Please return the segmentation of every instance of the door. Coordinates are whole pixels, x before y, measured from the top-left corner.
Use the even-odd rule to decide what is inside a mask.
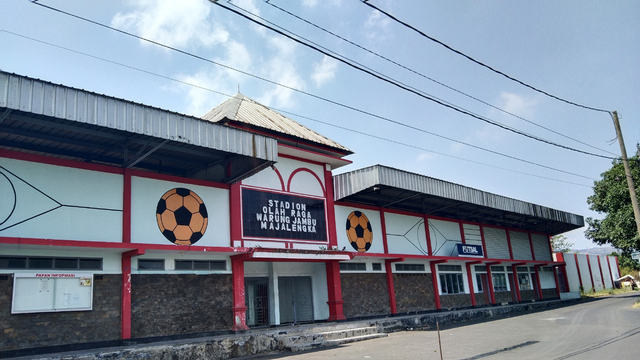
[[[511,291],[512,301],[515,302],[517,301],[517,297],[516,290],[514,282],[514,274],[512,273],[508,273],[507,275],[509,279],[510,293]]]
[[[290,323],[295,324],[303,322],[313,322],[313,309],[312,286],[311,277],[278,277],[280,324]]]
[[[480,277],[480,281],[482,285],[482,291],[484,299],[484,303],[487,304],[491,304],[490,300],[489,287],[486,273],[482,273],[484,274],[478,274],[476,275]]]
[[[248,326],[265,326],[269,325],[269,296],[268,278],[245,278],[245,306],[247,307],[246,314],[246,321]]]

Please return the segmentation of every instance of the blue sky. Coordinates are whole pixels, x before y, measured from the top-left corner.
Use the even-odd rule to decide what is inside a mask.
[[[446,108],[374,78],[298,44],[204,0],[174,1],[133,0],[104,2],[71,0],[44,0],[40,3],[85,17],[288,86],[436,134],[549,167],[559,171],[518,161],[386,122],[297,92],[94,25],[22,0],[4,0],[0,5],[0,69],[200,117],[225,99],[237,91],[275,109],[353,150],[352,165],[337,170],[343,172],[379,163],[581,215],[598,217],[586,204],[594,180],[610,167],[612,161],[550,146],[498,128]],[[640,132],[640,3],[631,1],[534,1],[403,1],[371,0],[370,2],[437,39],[501,71],[552,94],[584,105],[618,111],[629,154],[635,153]],[[270,2],[385,57],[395,61],[435,81],[416,75],[302,22],[263,1],[234,0],[229,7],[245,9],[329,49],[417,89],[485,117],[559,144],[608,156],[620,153],[610,115],[568,105],[523,87],[433,43],[356,0],[308,0],[297,2],[274,0]],[[580,229],[566,234],[577,248],[593,247]],[[517,118],[440,85],[435,80],[527,120]],[[350,132],[324,123],[350,128],[376,137]],[[576,139],[599,149],[592,148],[556,133]]]

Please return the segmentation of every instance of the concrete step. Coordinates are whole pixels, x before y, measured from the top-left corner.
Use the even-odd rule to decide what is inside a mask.
[[[293,352],[297,352],[310,350],[325,347],[335,346],[348,343],[386,337],[389,335],[385,333],[376,333],[372,334],[342,338],[336,339],[303,344],[295,344],[284,348],[287,350]]]
[[[379,331],[374,327],[367,326],[365,327],[349,328],[317,332],[306,332],[294,334],[289,333],[278,336],[278,340],[283,347],[286,347],[294,345],[301,345],[315,343],[337,339],[341,339],[361,336],[375,334]]]

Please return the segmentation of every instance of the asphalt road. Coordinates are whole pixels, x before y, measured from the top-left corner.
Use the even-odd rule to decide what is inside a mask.
[[[528,314],[498,320],[441,329],[440,333],[442,346],[443,359],[484,359],[488,360],[509,359],[552,359],[556,360],[571,359],[640,359],[640,309],[631,307],[640,297],[640,293],[634,292],[556,309]],[[365,341],[304,353],[254,356],[245,358],[254,360],[281,359],[293,360],[338,359],[440,359],[438,343],[438,335],[436,331],[410,331],[390,334],[387,338]]]

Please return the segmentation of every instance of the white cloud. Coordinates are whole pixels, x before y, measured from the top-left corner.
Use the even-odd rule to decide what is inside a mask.
[[[389,32],[388,28],[390,23],[390,19],[378,11],[374,9],[370,14],[365,23],[366,37],[372,42],[380,41],[385,39],[389,36]]]
[[[307,7],[314,7],[318,4],[318,0],[303,0],[303,5]]]
[[[315,83],[318,88],[334,78],[338,65],[337,61],[325,55],[321,63],[314,63],[314,71],[311,77]]]
[[[112,18],[111,25],[117,28],[134,33],[142,37],[162,43],[168,46],[186,48],[196,46],[203,46],[208,47],[227,41],[230,35],[221,25],[207,21],[212,4],[203,0],[185,0],[181,1],[165,0],[132,0],[127,3],[133,7],[133,11],[123,13],[119,12]],[[149,45],[146,41],[142,44]]]
[[[419,162],[422,162],[430,160],[435,158],[436,157],[435,154],[431,153],[423,153],[419,154],[416,160]]]
[[[538,99],[534,98],[529,98],[506,92],[502,92],[498,100],[498,107],[503,109],[511,113],[522,117],[527,118],[533,117],[535,113],[535,108],[538,103]]]
[[[295,66],[295,54],[296,44],[292,41],[279,37],[273,37],[268,39],[268,43],[270,47],[276,50],[276,54],[264,66],[265,77],[273,80],[278,83],[285,85],[289,87],[302,90],[307,86],[304,81],[297,72]],[[293,90],[278,86],[273,87],[255,100],[267,106],[275,106],[283,108],[292,108],[296,105],[292,98]]]

